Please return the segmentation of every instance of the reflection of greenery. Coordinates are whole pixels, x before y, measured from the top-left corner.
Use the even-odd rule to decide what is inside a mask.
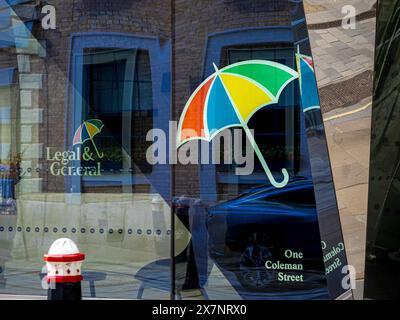
[[[104,155],[102,159],[98,159],[97,154],[95,160],[97,161],[104,161],[117,162],[121,162],[123,161],[123,157],[121,148],[114,147],[116,148],[112,148],[103,150],[102,151]]]
[[[100,154],[103,155],[101,158],[97,155],[91,142],[86,142],[84,146],[90,148],[91,157],[94,159],[86,162],[81,158],[82,162],[82,166],[95,166],[99,163],[103,172],[117,172],[121,170],[130,170],[127,172],[134,174],[139,173],[150,173],[152,170],[152,166],[147,162],[146,155],[147,148],[153,143],[146,141],[147,128],[151,128],[152,120],[151,116],[149,117],[141,115],[134,119],[142,126],[135,129],[135,134],[131,136],[131,150],[129,155],[128,150],[124,151],[122,144],[122,137],[114,137],[112,132],[105,129],[95,137],[95,142]]]
[[[10,159],[11,160],[0,161],[1,170],[0,171],[0,178],[11,178],[19,180],[20,178],[20,171],[21,155],[20,153],[15,156]],[[5,166],[9,167],[5,170],[4,166]]]
[[[101,160],[96,156],[92,157],[96,160],[94,161],[99,161],[122,162],[123,160],[123,153],[121,148],[115,147],[116,148],[102,149],[104,156]],[[134,162],[139,163],[146,162],[146,154],[147,146],[140,145],[133,149],[132,150],[132,155],[131,157]]]
[[[146,154],[147,149],[150,145],[150,143],[144,144],[145,143],[141,143],[135,146],[137,147],[133,149],[132,152],[133,153],[132,158],[135,163],[147,163]]]
[[[99,148],[99,152],[104,154],[103,158],[99,158],[97,154],[93,151],[92,156],[95,162],[100,162],[105,163],[109,162],[116,163],[123,163],[123,152],[121,147],[110,147],[108,148]],[[136,146],[136,148],[132,149],[132,158],[133,162],[138,163],[147,163],[146,156],[146,152],[148,145],[141,144]]]
[[[266,146],[264,146],[260,148],[263,155],[265,159],[270,160],[280,160],[285,158],[286,152],[285,147],[283,146],[276,146],[272,147]]]
[[[99,149],[99,152],[103,154],[103,158],[99,158],[96,152],[93,152],[91,156],[93,157],[94,162],[108,162],[121,163],[123,159],[122,152],[121,148],[115,147],[113,148],[105,148]],[[91,162],[93,161],[88,161]]]
[[[6,160],[0,161],[0,165],[7,165],[13,167],[13,166],[18,167],[21,162],[21,154],[17,154],[17,155],[13,157],[9,160]]]

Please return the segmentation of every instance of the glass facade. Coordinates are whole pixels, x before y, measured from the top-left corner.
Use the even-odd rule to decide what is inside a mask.
[[[177,298],[234,299],[334,299],[347,292],[341,286],[342,273],[340,266],[347,265],[303,5],[301,1],[221,1],[145,1],[140,6],[134,1],[113,0],[81,1],[53,1],[57,16],[55,29],[45,29],[39,5],[34,1],[0,2],[0,141],[2,201],[0,215],[0,294],[46,295],[42,257],[57,238],[71,238],[87,256],[83,266],[83,293],[85,297],[161,299]],[[328,258],[336,250],[337,266]]]
[[[398,72],[400,67],[398,61],[399,44],[396,40],[396,34],[398,33],[399,5],[398,1],[379,1],[377,19],[377,34],[376,43],[374,97],[372,113],[371,157],[369,191],[367,241],[366,254],[365,285],[365,297],[371,299],[398,299],[398,284],[399,248],[400,244],[399,231],[399,190],[398,186],[399,178],[398,164],[399,144],[399,137],[397,125],[398,121],[398,89],[399,81]]]

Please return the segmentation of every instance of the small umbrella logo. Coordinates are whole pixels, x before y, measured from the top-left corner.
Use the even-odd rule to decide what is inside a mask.
[[[271,172],[247,124],[251,117],[261,108],[278,102],[281,93],[288,84],[298,77],[298,73],[285,65],[265,60],[249,60],[230,65],[219,70],[214,63],[215,72],[198,87],[189,99],[184,109],[179,122],[177,142],[178,147],[190,140],[201,139],[210,141],[221,131],[229,127],[239,126],[243,128],[264,170],[272,185],[279,189],[286,186],[289,180],[289,175],[286,168],[282,168],[283,180],[278,182]]]
[[[94,141],[93,140],[94,136],[101,132],[101,131],[104,126],[103,122],[101,120],[97,119],[91,119],[83,122],[76,131],[74,136],[73,143],[74,146],[78,144],[82,144],[88,140],[90,140],[92,143],[98,156],[100,159],[104,157],[103,153],[100,154]]]

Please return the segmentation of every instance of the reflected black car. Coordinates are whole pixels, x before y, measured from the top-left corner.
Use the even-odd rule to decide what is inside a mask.
[[[279,189],[272,187],[261,187],[249,190],[237,198],[220,204],[209,209],[207,222],[210,256],[237,290],[256,292],[275,292],[293,290],[312,290],[326,287],[326,283],[314,193],[312,181],[305,179],[298,179],[290,182],[285,188]],[[267,260],[270,267],[274,263],[301,266],[302,270],[273,270],[266,267]],[[288,275],[288,279],[302,279],[302,281],[285,281],[283,275]],[[287,258],[295,253],[303,258]]]

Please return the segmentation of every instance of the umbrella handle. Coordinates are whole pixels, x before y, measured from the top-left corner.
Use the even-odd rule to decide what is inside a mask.
[[[104,153],[102,152],[100,156],[100,154],[95,143],[94,142],[92,138],[91,141],[94,147],[98,157],[100,158],[98,159],[102,159],[104,157]]]
[[[272,174],[267,163],[266,162],[251,132],[247,126],[248,125],[243,125],[243,127],[249,140],[264,170],[272,185],[277,188],[282,188],[286,186],[288,184],[289,180],[289,176],[288,172],[286,168],[282,168],[283,179],[281,182],[277,182],[275,178]]]

